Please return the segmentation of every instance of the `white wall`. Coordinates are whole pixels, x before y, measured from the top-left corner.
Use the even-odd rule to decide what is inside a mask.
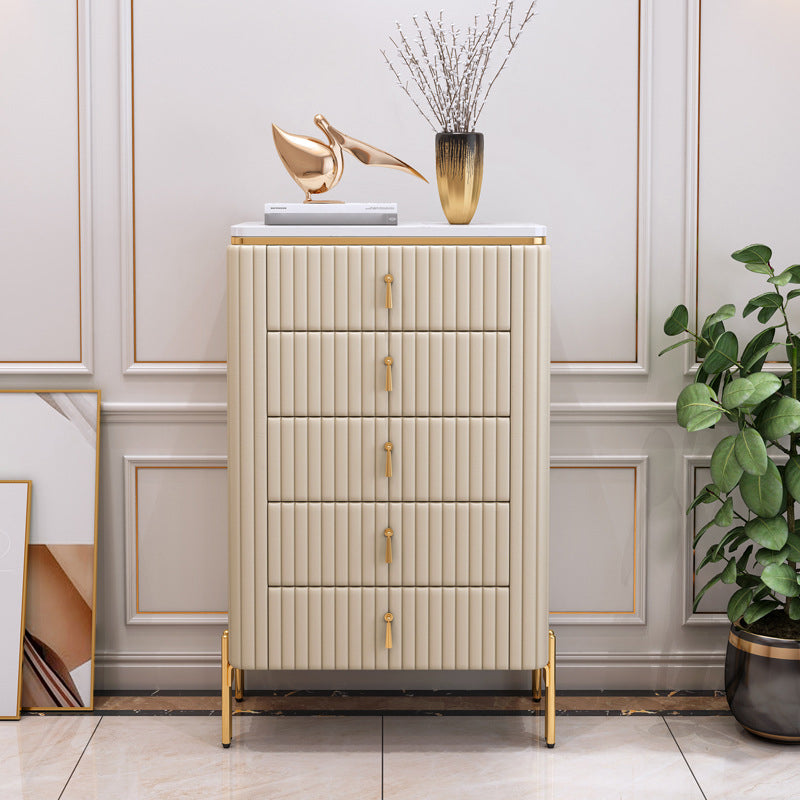
[[[224,621],[225,376],[224,252],[230,223],[257,218],[265,200],[296,199],[298,193],[274,154],[269,125],[311,134],[317,111],[347,132],[396,153],[433,179],[433,133],[393,82],[379,55],[396,20],[425,9],[414,0],[374,3],[142,0],[109,0],[0,0],[0,97],[13,122],[0,130],[0,388],[100,388],[103,392],[97,654],[98,688],[217,687],[218,636]],[[601,688],[721,687],[724,626],[721,596],[693,616],[691,535],[682,508],[713,447],[713,434],[685,437],[671,407],[689,366],[680,355],[653,357],[666,344],[660,323],[681,300],[707,314],[725,300],[742,301],[758,288],[726,255],[755,240],[774,243],[779,261],[796,262],[800,243],[792,191],[800,172],[796,143],[799,4],[790,0],[539,0],[539,13],[496,87],[478,127],[486,134],[485,181],[476,221],[533,221],[547,224],[553,252],[553,431],[552,622],[559,638],[559,686]],[[267,686],[523,687],[529,678],[523,674],[291,674],[259,676]],[[338,197],[398,200],[403,220],[443,220],[435,188],[399,173],[350,164]],[[456,0],[448,11],[467,15],[482,4]]]

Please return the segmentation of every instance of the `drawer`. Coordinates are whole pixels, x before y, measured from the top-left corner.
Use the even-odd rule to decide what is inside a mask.
[[[229,259],[237,260],[242,288],[266,293],[266,326],[269,331],[306,331],[454,330],[477,331],[510,330],[512,265],[523,265],[528,247],[503,245],[477,246],[342,246],[244,246],[229,249]],[[386,310],[386,275],[391,275],[392,309]]]
[[[509,416],[510,410],[510,334],[505,332],[360,333],[348,332],[268,332],[266,350],[267,366],[267,416]],[[392,358],[387,375],[386,357]],[[387,378],[391,378],[391,391],[387,391]]]
[[[505,503],[276,503],[267,504],[266,526],[266,548],[258,544],[257,552],[266,554],[266,580],[270,586],[385,586],[389,584],[407,586],[465,586],[488,587],[509,585],[509,505]],[[391,565],[386,562],[386,527],[391,529]]]
[[[352,418],[276,418],[267,418],[266,444],[267,496],[268,501],[381,501],[386,500],[449,501],[507,501],[509,497],[510,469],[510,445],[509,418],[453,417],[425,418]],[[392,478],[387,477],[387,463],[391,460]],[[389,460],[384,446],[390,443],[392,449]]]
[[[509,590],[504,588],[310,588],[270,588],[262,593],[262,605],[256,609],[256,621],[254,642],[243,641],[245,651],[254,651],[255,659],[242,664],[246,668],[273,669],[509,669]],[[391,624],[392,648],[386,649],[386,623],[383,616],[388,612],[394,616]]]

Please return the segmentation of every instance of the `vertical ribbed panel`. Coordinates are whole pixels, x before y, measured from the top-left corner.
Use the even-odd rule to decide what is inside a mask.
[[[257,568],[258,581],[263,586],[361,586],[388,585],[390,573],[386,563],[384,530],[389,519],[393,527],[391,575],[394,585],[421,586],[509,586],[509,503],[467,503],[447,504],[420,502],[398,503],[307,503],[293,502],[267,502],[265,510],[265,534],[263,538],[263,569]],[[262,591],[256,591],[256,617],[260,614],[257,603],[265,600]]]
[[[227,251],[227,303],[228,325],[227,346],[228,350],[227,383],[228,416],[227,433],[228,463],[227,467],[228,487],[229,582],[228,586],[229,648],[231,663],[238,667],[243,666],[243,645],[241,632],[242,600],[240,589],[241,557],[241,540],[250,533],[241,529],[240,496],[241,486],[239,462],[240,455],[239,404],[240,395],[239,376],[240,343],[239,330],[239,260],[243,247],[229,247]]]
[[[267,326],[268,331],[385,331],[391,326],[392,331],[486,331],[510,329],[510,265],[507,247],[349,246],[274,246],[260,249],[268,251],[268,283],[275,293],[268,307]],[[393,275],[393,313],[390,320],[384,307],[385,287],[383,279],[388,272]]]
[[[324,417],[318,419],[283,417],[266,419],[267,500],[272,501],[367,501],[391,499],[397,501],[509,501],[509,470],[498,468],[499,460],[507,458],[510,446],[510,418],[399,418],[390,423],[388,418]],[[384,444],[391,440],[392,481],[385,479],[386,455]]]
[[[550,487],[550,383],[549,371],[550,359],[551,285],[550,246],[543,246],[536,248],[526,248],[526,256],[538,257],[538,306],[537,310],[538,330],[537,352],[539,369],[535,376],[536,388],[536,410],[538,425],[536,460],[528,464],[529,480],[535,485],[537,498],[535,527],[536,533],[536,558],[529,579],[535,582],[536,601],[535,648],[533,659],[536,664],[545,664],[548,656],[549,575]],[[533,391],[530,386],[525,391]]]
[[[526,534],[523,527],[523,492],[524,418],[523,414],[525,379],[524,367],[525,361],[524,344],[525,314],[526,310],[524,292],[526,273],[524,267],[522,247],[511,247],[511,282],[513,289],[511,296],[511,395],[510,438],[510,574],[509,578],[510,596],[510,652],[509,665],[511,669],[523,669],[522,648],[522,637],[526,632],[523,626],[522,593],[523,538]],[[535,631],[528,631],[526,635],[535,635]]]

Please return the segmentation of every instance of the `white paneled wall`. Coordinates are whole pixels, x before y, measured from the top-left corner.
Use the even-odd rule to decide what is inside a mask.
[[[395,24],[426,8],[419,1],[279,4],[245,0],[202,4],[187,0],[0,0],[0,95],[7,122],[0,129],[0,378],[3,388],[101,388],[102,396],[97,685],[105,688],[216,687],[225,597],[225,252],[229,224],[258,217],[264,201],[300,199],[273,150],[269,124],[312,134],[314,113],[323,112],[338,128],[397,154],[433,179],[433,134],[389,76],[379,52]],[[476,221],[533,221],[547,224],[553,252],[552,519],[552,624],[559,638],[559,686],[567,688],[720,688],[724,642],[723,595],[713,594],[692,614],[694,517],[682,512],[695,484],[702,485],[715,434],[688,437],[675,423],[672,404],[691,365],[679,355],[653,357],[666,344],[660,323],[678,301],[707,314],[723,301],[742,302],[756,291],[753,276],[729,262],[728,253],[755,240],[772,244],[781,263],[798,261],[800,243],[792,192],[799,179],[796,31],[800,28],[800,5],[789,0],[538,0],[538,15],[497,84],[479,125],[487,138],[484,186]],[[380,675],[269,672],[252,681],[269,687],[407,687],[522,688],[530,676],[514,672]],[[367,168],[351,160],[336,198],[397,200],[402,220],[443,220],[435,188],[397,172]],[[409,334],[399,345],[419,376],[423,355],[468,345],[470,323],[436,334],[436,347]],[[453,0],[446,12],[465,21],[481,4]],[[500,325],[496,351],[481,354],[487,376],[506,344]],[[365,371],[362,351],[362,391],[371,392],[384,376]],[[346,328],[316,336],[327,348],[348,337]],[[438,403],[431,394],[400,399],[405,403]],[[508,402],[502,386],[490,402]]]

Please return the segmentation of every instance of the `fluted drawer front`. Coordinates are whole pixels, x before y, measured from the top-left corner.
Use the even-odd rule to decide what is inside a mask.
[[[244,642],[242,668],[251,668],[256,664],[272,669],[505,669],[510,668],[509,615],[509,590],[502,588],[271,588],[262,592],[253,630],[242,632]],[[392,649],[386,649],[386,626],[384,614],[392,613]]]
[[[444,246],[242,246],[236,249],[255,269],[266,273],[266,323],[269,331],[307,331],[453,330],[478,331],[511,330],[511,273],[513,264],[523,262],[525,248],[520,246]],[[385,275],[391,275],[392,310],[390,314],[386,307]]]
[[[379,418],[287,418],[267,418],[266,444],[267,462],[267,500],[272,501],[367,501],[395,500],[442,501],[507,501],[509,497],[510,471],[509,418]],[[386,443],[391,443],[392,478],[387,477]]]
[[[389,395],[389,414],[407,416],[508,416],[510,412],[511,360],[510,333],[501,332],[435,332],[427,333],[391,332],[389,336],[389,352],[392,358],[393,391]]]
[[[268,332],[267,337],[267,415],[276,416],[508,416],[510,412],[510,334],[502,332],[365,333],[345,332]]]
[[[385,586],[390,584],[409,586],[507,586],[509,582],[509,507],[506,503],[281,503],[268,503],[266,521],[266,547],[259,547],[259,552],[266,552],[266,567],[259,565],[258,581],[266,580],[270,586]],[[386,528],[391,530],[391,563],[387,563]]]

